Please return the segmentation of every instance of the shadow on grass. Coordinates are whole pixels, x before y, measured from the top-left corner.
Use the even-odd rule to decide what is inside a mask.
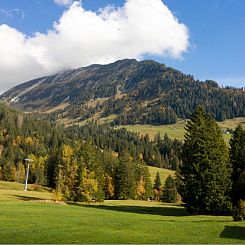
[[[102,205],[95,205],[83,204],[73,203],[69,205],[74,205],[76,206],[90,208],[106,210],[122,212],[134,213],[139,214],[159,215],[164,216],[187,216],[189,215],[185,209],[183,208],[165,206],[161,207],[152,207],[132,206],[128,206],[120,205],[116,206]]]
[[[43,201],[46,199],[40,198],[27,196],[21,195],[12,195],[15,197],[19,199],[19,200],[26,201]]]
[[[95,204],[73,203],[69,203],[67,204],[82,207],[96,209],[113,211],[140,214],[145,214],[152,215],[179,217],[190,216],[195,217],[195,215],[192,215],[186,211],[186,209],[178,206],[174,206],[172,207],[163,205],[159,207],[150,207],[138,206],[116,205],[111,205]],[[218,223],[224,223],[228,221],[226,220],[220,219],[219,220],[218,215],[216,219],[208,218],[203,218],[207,216],[198,215],[196,219],[194,217],[192,220],[188,220],[188,222],[198,223],[211,223],[209,222]],[[167,221],[178,222],[187,222],[186,220],[169,220]]]
[[[220,237],[223,238],[237,239],[241,240],[245,240],[245,227],[235,226],[225,226],[224,230],[221,232]]]

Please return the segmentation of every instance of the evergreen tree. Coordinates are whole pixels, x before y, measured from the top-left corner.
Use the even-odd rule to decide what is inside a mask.
[[[240,124],[235,130],[232,137],[230,141],[230,158],[233,170],[232,179],[233,184],[232,189],[232,198],[233,204],[236,208],[240,200],[245,200],[245,131]]]
[[[161,194],[161,189],[162,185],[160,175],[158,171],[154,180],[153,192],[154,200],[159,201]]]
[[[136,167],[133,161],[132,162],[132,157],[127,153],[122,156],[119,156],[119,162],[116,173],[116,186],[115,190],[116,198],[119,199],[135,199],[136,193],[137,184],[135,178],[135,171]]]
[[[58,158],[57,160],[59,149],[58,138],[56,130],[55,129],[52,133],[51,139],[49,144],[50,146],[49,156],[48,159],[46,169],[47,176],[47,180],[48,186],[53,187],[54,189],[56,182],[55,184],[56,172],[58,169]]]
[[[154,189],[157,189],[155,190],[160,191],[161,189],[162,184],[161,181],[160,174],[158,170],[154,181]]]
[[[221,133],[221,131],[216,122],[200,107],[198,107],[188,123],[186,128],[187,132],[182,150],[182,165],[179,169],[178,178],[178,189],[189,212],[196,213],[201,213],[220,214],[229,212],[231,208],[229,193],[231,189],[231,167],[229,160],[228,150]]]
[[[161,199],[163,202],[174,203],[176,202],[178,193],[176,185],[175,180],[171,175],[169,175],[166,180],[164,186],[162,194]]]

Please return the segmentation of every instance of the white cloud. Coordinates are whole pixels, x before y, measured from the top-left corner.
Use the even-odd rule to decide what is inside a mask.
[[[4,90],[18,83],[32,78],[57,72],[64,69],[75,68],[88,65],[94,63],[108,63],[119,59],[128,58],[142,59],[145,55],[149,54],[159,56],[167,56],[175,58],[180,58],[183,52],[187,51],[189,43],[189,36],[187,27],[179,22],[167,7],[161,0],[127,0],[122,8],[114,8],[109,6],[102,9],[98,12],[87,11],[82,7],[81,2],[75,1],[63,14],[58,22],[53,24],[53,29],[48,31],[47,34],[37,33],[31,37],[26,36],[17,30],[6,25],[0,25],[0,68],[0,91]]]
[[[69,5],[74,1],[72,0],[54,0],[54,2],[60,5],[65,5],[65,6]]]

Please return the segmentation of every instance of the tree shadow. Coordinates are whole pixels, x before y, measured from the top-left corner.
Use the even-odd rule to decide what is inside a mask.
[[[28,196],[20,195],[12,195],[14,196],[20,200],[25,201],[45,201],[45,199],[41,198]]]
[[[70,205],[74,205],[76,206],[90,208],[107,210],[120,212],[124,212],[140,214],[158,215],[165,216],[189,216],[189,214],[187,212],[184,208],[172,207],[168,206],[158,207],[152,207],[136,206],[116,205],[118,206],[100,205],[94,204],[96,205],[74,203],[70,203]]]
[[[245,227],[237,226],[225,226],[224,230],[221,232],[220,237],[223,238],[237,239],[241,240],[245,240]]]

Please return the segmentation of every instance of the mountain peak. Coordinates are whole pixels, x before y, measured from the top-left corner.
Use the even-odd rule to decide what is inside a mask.
[[[110,64],[102,65],[96,64],[72,70],[68,70],[54,75],[40,78],[24,83],[13,88],[0,96],[0,99],[7,101],[13,106],[30,111],[58,111],[59,117],[67,117],[81,121],[89,118],[94,120],[112,115],[115,123],[123,124],[128,123],[149,123],[153,124],[164,123],[174,123],[178,117],[187,118],[197,105],[201,104],[218,119],[230,118],[241,116],[245,116],[245,92],[240,89],[221,89],[215,81],[208,80],[205,82],[195,81],[192,75],[186,75],[172,68],[151,60],[138,61],[134,59],[123,59]]]

